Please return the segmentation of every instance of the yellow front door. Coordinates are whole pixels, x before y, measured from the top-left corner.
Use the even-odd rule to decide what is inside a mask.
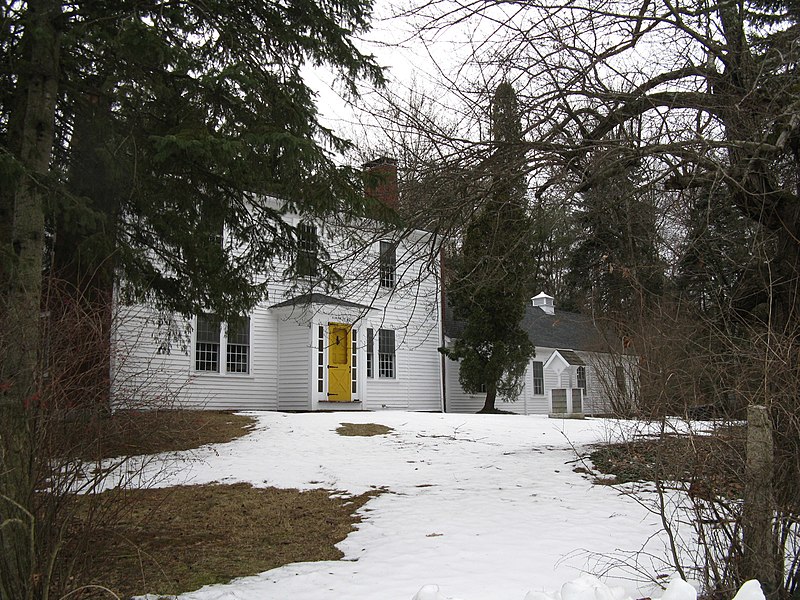
[[[334,402],[351,402],[351,325],[336,323],[329,323],[328,372],[328,400]]]

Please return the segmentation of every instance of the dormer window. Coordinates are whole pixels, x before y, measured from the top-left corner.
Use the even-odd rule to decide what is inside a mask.
[[[379,270],[380,286],[387,288],[394,288],[396,284],[396,244],[384,241],[380,241],[380,257],[379,262],[380,266]]]

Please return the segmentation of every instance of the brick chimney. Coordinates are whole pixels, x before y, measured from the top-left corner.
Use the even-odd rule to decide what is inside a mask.
[[[388,207],[394,210],[399,210],[399,195],[397,175],[397,160],[389,157],[380,157],[363,165],[363,169],[366,176],[365,193],[368,197],[379,200]]]

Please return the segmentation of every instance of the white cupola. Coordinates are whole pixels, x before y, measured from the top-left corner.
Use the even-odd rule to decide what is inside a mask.
[[[539,308],[546,313],[552,315],[554,314],[554,298],[550,296],[543,292],[532,298],[532,305]]]

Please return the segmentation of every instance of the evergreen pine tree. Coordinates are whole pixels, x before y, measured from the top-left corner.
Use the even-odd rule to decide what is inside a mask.
[[[679,248],[679,259],[676,265],[676,287],[681,299],[688,302],[698,314],[719,325],[719,320],[730,317],[729,308],[736,305],[738,297],[745,296],[755,305],[766,303],[766,294],[757,275],[760,264],[760,256],[754,249],[756,241],[764,237],[765,233],[724,200],[724,190],[715,191],[702,188],[687,199],[690,203],[687,216],[685,237]]]
[[[622,324],[639,315],[643,304],[661,293],[664,283],[664,266],[658,251],[658,232],[656,224],[656,210],[651,197],[639,189],[636,168],[625,156],[611,152],[594,156],[590,186],[583,194],[576,215],[576,239],[572,254],[568,279],[572,293],[582,308],[600,316],[611,318]]]
[[[39,375],[39,356],[43,266],[92,292],[107,290],[113,276],[119,274],[131,299],[150,299],[166,309],[187,314],[210,309],[226,320],[246,311],[266,295],[266,284],[252,275],[271,272],[274,259],[296,253],[298,233],[281,220],[285,210],[314,215],[340,211],[364,212],[358,171],[334,164],[334,152],[349,145],[319,123],[313,95],[300,74],[304,64],[328,65],[355,90],[356,79],[382,80],[378,66],[354,46],[353,38],[368,28],[370,0],[289,0],[279,3],[260,0],[183,2],[28,0],[0,4],[0,207],[0,545],[0,597],[32,599],[63,595],[49,575],[60,544],[48,545],[47,529],[61,530],[63,524],[40,519],[38,490],[50,488],[51,467],[42,446],[35,445],[53,412]],[[53,263],[42,264],[46,239],[52,244]],[[267,195],[282,199],[282,207],[262,201]]]
[[[51,221],[55,236],[55,266],[59,273],[82,282],[99,274],[120,273],[130,297],[155,301],[164,308],[186,314],[210,309],[224,318],[247,311],[266,294],[266,282],[255,283],[251,273],[270,273],[274,258],[296,254],[297,234],[280,216],[285,209],[311,215],[363,211],[357,170],[335,165],[331,150],[343,150],[350,145],[319,124],[313,94],[299,74],[304,63],[329,64],[348,82],[364,76],[380,82],[379,69],[353,46],[350,36],[366,28],[370,6],[360,0],[342,0],[329,4],[300,0],[280,4],[249,0],[235,3],[143,5],[138,2],[122,3],[109,16],[94,3],[80,3],[64,35],[61,110],[65,115],[60,132],[59,166],[66,184],[55,205]],[[285,203],[277,209],[262,200],[270,195]],[[219,243],[223,226],[226,232],[225,244]]]
[[[451,359],[461,361],[459,379],[465,391],[472,393],[486,392],[485,404],[481,412],[493,412],[498,394],[511,397],[516,395],[529,360],[534,353],[534,347],[520,324],[531,296],[530,281],[533,265],[530,241],[531,224],[526,201],[525,158],[516,94],[512,86],[505,82],[499,85],[494,95],[492,110],[493,153],[491,157],[491,179],[486,199],[467,227],[460,253],[454,260],[454,272],[448,295],[454,317],[465,322],[463,333],[451,347],[442,351]]]

